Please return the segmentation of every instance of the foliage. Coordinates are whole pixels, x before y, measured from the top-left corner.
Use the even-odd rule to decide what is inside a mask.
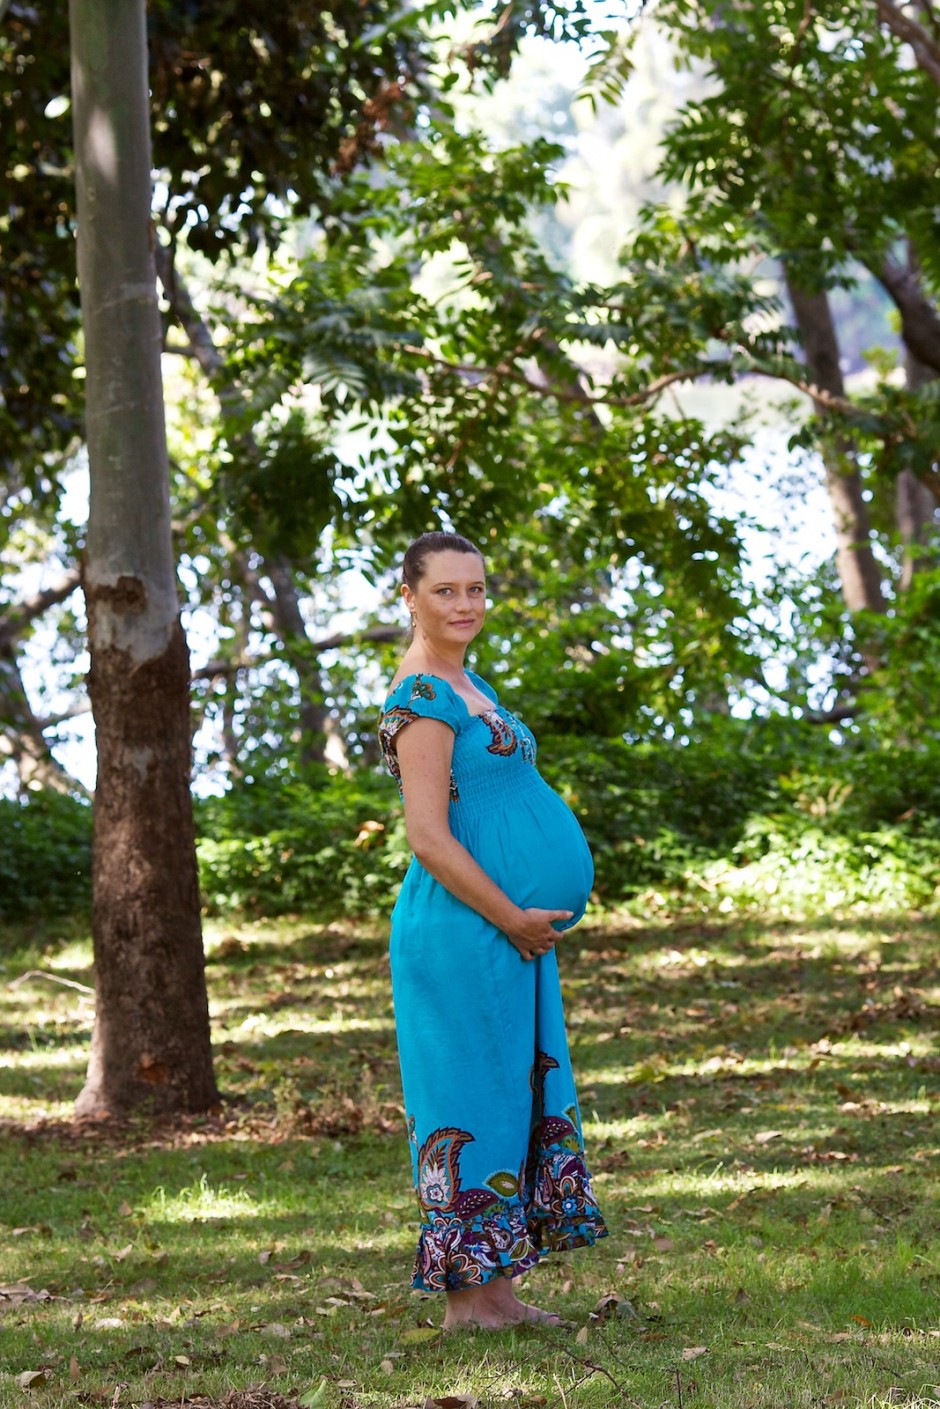
[[[601,911],[615,908],[757,906],[789,903],[797,913],[828,904],[837,909],[883,905],[934,905],[940,862],[940,751],[920,743],[905,750],[831,742],[816,727],[779,718],[746,722],[719,718],[696,739],[627,741],[581,733],[541,738],[539,766],[575,810],[592,846],[596,868],[595,904]],[[362,766],[347,774],[311,767],[303,776],[259,769],[255,779],[196,802],[199,862],[204,903],[209,914],[276,915],[314,910],[323,915],[387,916],[410,857],[398,793],[384,773]],[[6,822],[0,912],[8,917],[60,913],[88,903],[90,808],[75,800],[41,792],[24,803],[0,802]]]
[[[581,736],[542,739],[540,766],[577,814],[595,854],[597,907],[683,905],[711,911],[725,905],[762,906],[771,894],[800,913],[827,900],[834,908],[934,904],[940,855],[940,752],[919,746],[905,752],[835,745],[811,726],[775,719],[751,722],[716,720],[710,733],[694,741],[630,742]],[[273,778],[252,783],[200,804],[200,858],[205,899],[210,910],[276,914],[314,908],[323,913],[388,914],[409,856],[398,798],[386,779],[360,768],[349,777],[323,775],[300,782]]]
[[[898,598],[890,615],[885,620],[870,624],[879,642],[884,663],[868,705],[873,733],[890,749],[891,741],[923,739],[935,747],[940,735],[940,698],[936,687],[940,675],[940,572],[927,561],[913,575],[909,589]]]
[[[753,259],[758,253],[776,260],[807,291],[857,287],[860,266],[882,283],[896,301],[905,348],[936,376],[940,371],[940,266],[937,261],[935,190],[940,160],[936,120],[937,87],[926,70],[911,62],[911,50],[876,11],[834,0],[807,9],[802,0],[736,6],[732,15],[721,0],[666,0],[656,8],[658,23],[666,26],[684,61],[704,65],[710,81],[707,93],[683,107],[665,142],[661,174],[686,188],[683,218],[691,239],[722,250],[723,261]],[[844,417],[850,430],[876,441],[879,471],[887,487],[904,467],[935,483],[930,449],[938,435],[936,381],[904,388],[886,383],[854,404],[827,408],[827,418]],[[907,257],[907,272],[900,284],[891,278],[892,266]],[[777,373],[798,380],[783,360]],[[810,423],[817,444],[824,427]]]
[[[750,1409],[817,1404],[930,1406],[935,1400],[938,1218],[935,1016],[940,1000],[936,928],[899,913],[863,924],[813,919],[799,925],[765,914],[757,924],[706,923],[686,915],[672,923],[580,926],[560,949],[590,1165],[613,1235],[595,1249],[549,1260],[525,1281],[528,1299],[560,1309],[571,1327],[440,1338],[441,1303],[406,1290],[416,1226],[395,1056],[385,934],[322,919],[210,926],[209,979],[225,1105],[208,1118],[103,1131],[67,1124],[69,1096],[80,1084],[91,1018],[89,945],[44,945],[41,974],[32,937],[5,952],[0,1001],[0,1092],[4,1331],[0,1400],[63,1409],[80,1402],[201,1403],[208,1409],[294,1409],[304,1400],[339,1409],[351,1399],[385,1409],[451,1398],[587,1409],[684,1403]]]
[[[928,333],[937,319],[935,90],[907,44],[874,16],[840,0],[728,6],[721,0],[667,0],[637,9],[631,33],[578,2],[481,10],[463,43],[449,0],[402,11],[381,1],[321,9],[293,0],[272,17],[258,5],[161,0],[149,7],[157,208],[169,345],[203,368],[177,381],[175,516],[187,602],[222,666],[208,688],[210,707],[229,724],[219,749],[234,774],[269,758],[286,772],[300,755],[292,720],[311,699],[344,731],[351,756],[369,755],[376,686],[389,652],[332,626],[344,564],[387,586],[404,541],[440,521],[484,540],[497,602],[480,664],[508,689],[520,689],[537,731],[648,739],[707,732],[709,713],[740,705],[797,710],[840,691],[877,716],[877,740],[913,744],[933,691],[935,644],[929,609],[898,604],[897,623],[851,623],[828,587],[788,582],[789,629],[773,630],[747,581],[747,539],[716,503],[745,456],[756,422],[736,410],[722,423],[725,389],[749,381],[807,389],[806,371],[774,290],[782,267],[852,303],[908,242]],[[75,443],[80,364],[72,256],[71,147],[64,7],[46,20],[13,0],[1,24],[0,151],[15,197],[0,223],[0,412],[6,484],[55,482],[54,458]],[[663,148],[666,203],[611,215],[610,280],[576,279],[538,236],[545,214],[565,216],[567,151],[553,133],[496,140],[478,122],[469,90],[498,87],[525,35],[578,42],[593,59],[586,86],[611,103],[630,81],[633,37],[654,21],[693,80]],[[883,353],[876,384],[826,409],[825,422],[787,406],[791,446],[815,451],[836,420],[850,438],[874,508],[886,578],[898,576],[892,486],[905,468],[930,482],[939,438],[937,381],[900,387],[894,352]],[[861,630],[882,640],[885,671],[858,694]],[[392,592],[360,627],[388,633]],[[5,500],[7,520],[39,511],[28,495]],[[316,637],[349,636],[338,658],[320,653]],[[768,684],[767,661],[787,657],[786,683]],[[898,308],[909,349],[912,317]]]
[[[210,913],[235,910],[272,915],[315,909],[326,915],[345,913],[365,915],[389,911],[406,859],[400,807],[391,781],[364,771],[348,777],[341,774],[329,775],[325,768],[300,779],[261,779],[230,790],[224,797],[204,799],[197,804],[198,853],[204,902]]]
[[[0,798],[0,832],[4,839],[0,851],[0,917],[7,920],[42,915],[62,915],[85,910],[91,901],[91,807],[85,802],[51,790],[32,792],[22,801]]]

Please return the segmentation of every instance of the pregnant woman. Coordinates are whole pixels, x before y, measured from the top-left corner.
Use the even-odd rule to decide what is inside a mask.
[[[463,666],[466,649],[482,628],[485,612],[485,567],[474,544],[453,533],[427,533],[414,542],[405,554],[402,591],[415,631],[384,707],[380,730],[384,756],[402,791],[408,840],[414,854],[392,916],[391,955],[393,995],[415,1182],[422,1221],[413,1286],[447,1293],[445,1329],[467,1324],[498,1328],[528,1320],[558,1325],[559,1317],[520,1301],[512,1283],[548,1253],[592,1244],[606,1233],[584,1162],[579,1110],[569,1060],[555,949],[562,932],[582,917],[593,879],[592,858],[575,816],[535,769],[535,740],[523,724],[499,704],[491,686]]]

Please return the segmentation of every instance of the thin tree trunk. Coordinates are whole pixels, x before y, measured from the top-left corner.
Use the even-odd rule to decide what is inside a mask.
[[[86,349],[87,435],[92,489],[84,577],[91,659],[90,690],[97,732],[98,770],[94,828],[93,915],[97,1008],[88,1075],[75,1112],[83,1116],[118,1115],[140,1106],[163,1111],[202,1110],[218,1101],[212,1066],[190,791],[191,741],[188,650],[180,622],[173,558],[161,373],[161,332],[151,240],[150,199],[151,174],[144,0],[70,0],[80,282]]]
[[[900,316],[902,337],[906,346],[915,357],[936,374],[940,374],[940,313],[925,293],[916,262],[909,257],[905,262],[885,258],[880,265],[872,266],[872,272],[893,300]]]
[[[846,436],[834,433],[823,441],[822,453],[837,542],[837,566],[846,607],[853,613],[862,610],[884,613],[885,607],[880,571],[872,550],[870,516],[863,496],[861,478],[854,462],[852,444]],[[808,365],[815,385],[822,391],[844,398],[845,390],[839,363],[839,349],[826,291],[809,292],[799,286],[788,272],[787,287]],[[817,401],[817,412],[822,420],[827,414],[824,404]]]
[[[50,789],[62,793],[83,793],[87,791],[54,758],[44,737],[42,725],[33,712],[17,662],[11,653],[0,652],[0,762],[4,758],[11,759],[15,767],[20,788],[23,793],[37,787]]]
[[[910,587],[915,573],[927,567],[936,565],[936,555],[920,551],[927,542],[938,511],[937,501],[925,484],[908,469],[900,471],[896,483],[896,514],[898,530],[904,551],[899,586],[903,592]],[[906,359],[907,382],[909,387],[916,388],[936,379],[936,374],[909,352]]]
[[[330,728],[329,712],[324,702],[323,677],[317,663],[300,606],[300,600],[291,563],[284,554],[263,555],[262,573],[271,583],[273,598],[265,594],[275,632],[281,640],[285,657],[296,673],[298,681],[300,739],[299,763],[303,764],[326,762],[326,744]],[[242,405],[236,387],[214,342],[211,331],[196,309],[185,283],[177,276],[170,249],[157,243],[156,256],[158,274],[174,315],[188,336],[193,356],[214,386],[223,420],[241,417]],[[246,456],[257,456],[258,448],[251,431],[240,426],[233,440]]]
[[[323,680],[313,645],[308,637],[295,579],[290,563],[282,554],[265,559],[265,570],[274,594],[272,608],[286,655],[297,673],[299,690],[298,716],[300,729],[299,760],[302,766],[326,761],[327,718],[328,712],[324,702]]]

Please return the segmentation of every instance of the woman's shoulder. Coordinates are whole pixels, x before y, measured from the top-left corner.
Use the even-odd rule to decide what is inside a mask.
[[[450,683],[443,678],[427,672],[409,672],[393,680],[386,698],[385,709],[394,704],[408,703],[414,700],[434,701],[439,698],[459,698]]]
[[[457,735],[466,727],[469,718],[465,703],[445,679],[426,673],[409,673],[394,682],[384,705],[379,725],[380,736],[387,740],[393,739],[402,728],[415,721],[423,719],[435,720],[445,724]]]

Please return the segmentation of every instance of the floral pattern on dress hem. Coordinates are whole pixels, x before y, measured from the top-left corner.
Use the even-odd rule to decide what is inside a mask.
[[[534,1122],[526,1166],[516,1175],[507,1169],[493,1172],[479,1188],[463,1189],[460,1173],[460,1153],[474,1138],[470,1132],[454,1127],[437,1128],[418,1148],[413,1118],[408,1122],[415,1155],[416,1192],[423,1221],[411,1285],[427,1291],[452,1291],[482,1285],[499,1275],[518,1276],[530,1269],[547,1254],[591,1245],[608,1232],[594,1199],[579,1134],[576,1107],[559,1116],[544,1116]],[[558,1063],[540,1051],[532,1073],[532,1088],[543,1103],[545,1074]]]
[[[499,1214],[466,1220],[437,1214],[421,1230],[412,1281],[413,1288],[429,1291],[458,1291],[485,1284],[500,1275],[514,1277],[523,1275],[547,1255],[592,1245],[608,1233],[600,1213],[577,1222],[554,1224],[540,1220],[528,1225],[522,1205],[508,1203]]]

